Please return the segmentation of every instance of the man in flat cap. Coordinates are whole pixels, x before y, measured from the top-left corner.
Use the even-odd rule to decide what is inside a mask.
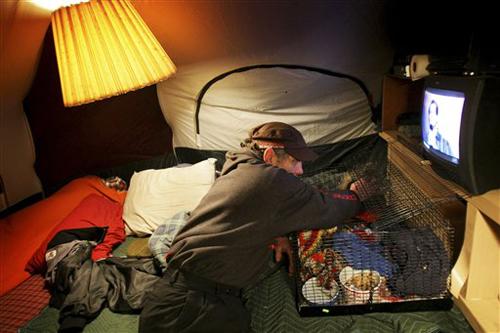
[[[309,148],[300,132],[290,125],[279,122],[269,122],[252,129],[249,136],[242,144],[242,151],[228,152],[221,174],[207,194],[193,211],[187,223],[177,235],[167,256],[168,266],[163,278],[156,284],[153,292],[149,294],[140,318],[139,332],[246,332],[250,330],[250,316],[241,299],[241,289],[254,283],[268,267],[269,245],[276,239],[280,240],[276,255],[278,259],[283,252],[287,253],[289,249],[283,236],[291,232],[307,229],[325,229],[341,224],[358,213],[360,209],[359,193],[353,185],[350,190],[323,193],[296,177],[303,173],[302,162],[315,159],[317,155]]]

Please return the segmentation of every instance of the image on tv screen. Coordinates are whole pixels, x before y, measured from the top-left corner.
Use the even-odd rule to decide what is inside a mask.
[[[459,163],[459,150],[460,128],[465,97],[464,93],[456,91],[431,88],[427,88],[424,93],[424,97],[422,113],[422,136],[425,147],[433,152],[437,152],[437,155],[455,164]]]

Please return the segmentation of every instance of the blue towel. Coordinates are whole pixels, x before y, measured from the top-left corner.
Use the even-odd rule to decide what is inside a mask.
[[[333,237],[334,242],[333,249],[341,254],[345,259],[349,265],[355,269],[361,270],[364,269],[377,271],[381,275],[390,278],[392,275],[394,270],[394,266],[392,262],[388,260],[381,254],[383,249],[378,243],[364,241],[354,234],[349,232],[336,232]]]

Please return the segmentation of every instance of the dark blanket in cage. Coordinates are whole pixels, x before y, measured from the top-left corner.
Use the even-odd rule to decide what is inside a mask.
[[[447,289],[447,279],[450,272],[450,261],[442,241],[437,238],[431,229],[425,228],[412,230],[403,230],[391,236],[388,240],[388,244],[384,244],[391,250],[390,258],[396,265],[396,272],[389,281],[389,284],[395,292],[402,296],[407,295],[418,295],[430,297],[434,295],[439,295]]]

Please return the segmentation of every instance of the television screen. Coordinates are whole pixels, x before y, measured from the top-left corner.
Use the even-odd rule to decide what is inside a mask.
[[[422,114],[422,133],[423,143],[425,147],[436,155],[454,164],[458,164],[460,159],[459,150],[459,144],[462,115],[465,98],[465,94],[459,91],[439,89],[429,87],[425,89]]]

